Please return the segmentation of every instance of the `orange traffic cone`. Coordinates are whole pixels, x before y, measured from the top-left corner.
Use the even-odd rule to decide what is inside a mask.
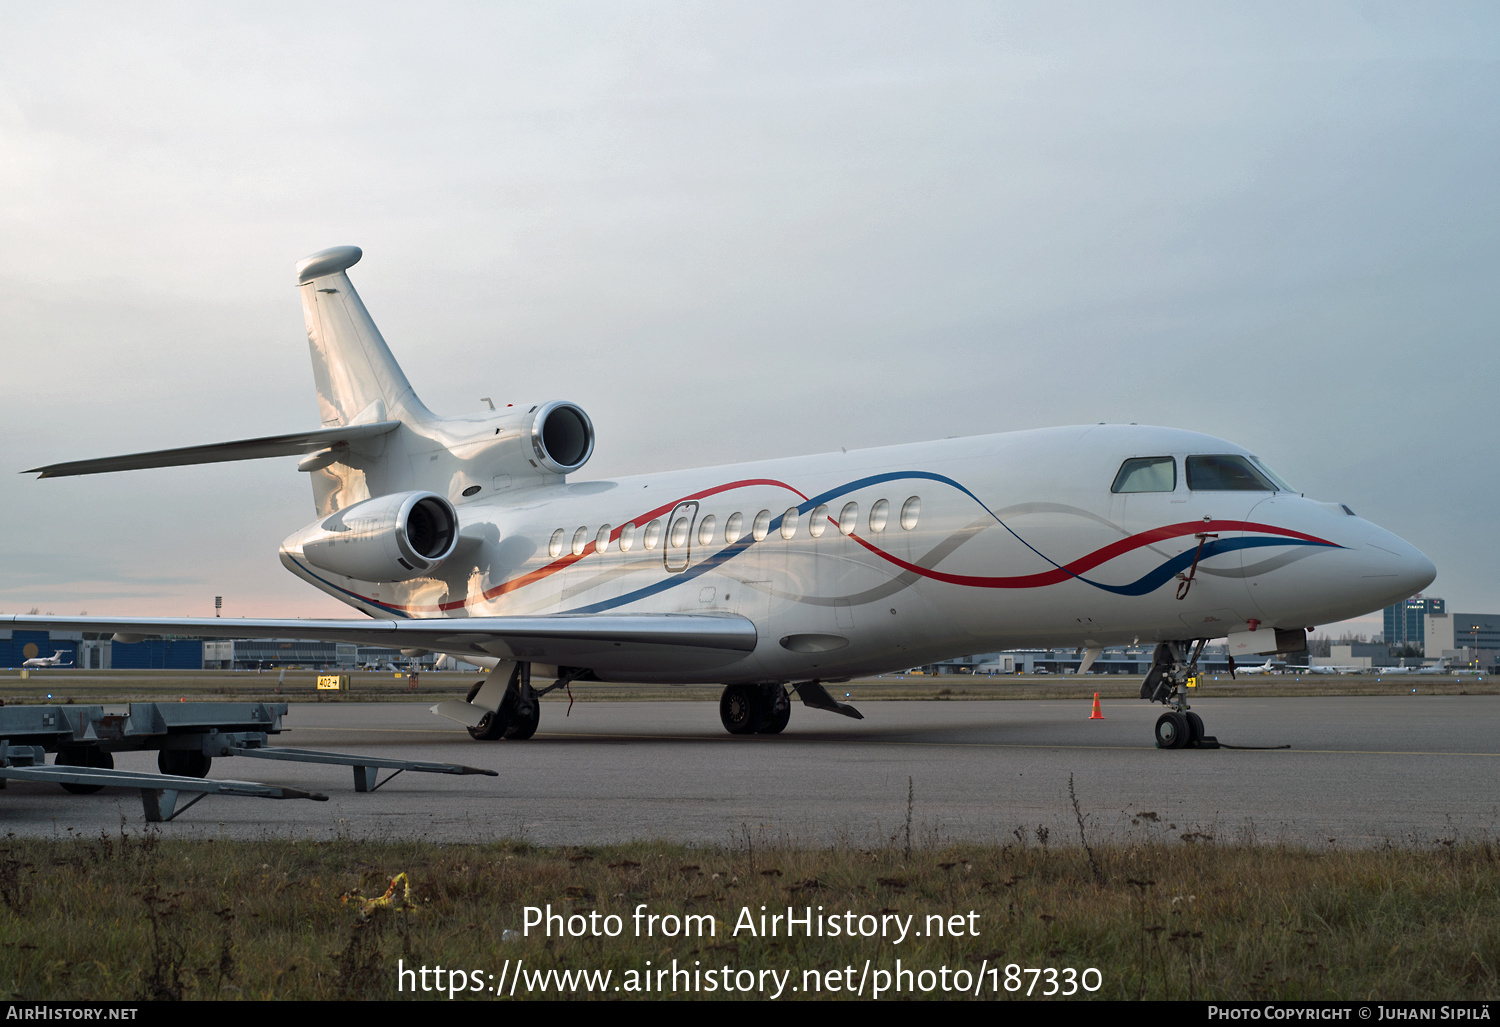
[[[1094,693],[1093,706],[1091,716],[1087,719],[1094,720],[1101,720],[1105,719],[1102,713],[1099,696],[1099,693]]]

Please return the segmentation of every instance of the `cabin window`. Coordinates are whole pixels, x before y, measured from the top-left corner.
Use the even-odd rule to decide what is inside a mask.
[[[1189,489],[1197,491],[1276,491],[1276,487],[1242,455],[1205,455],[1186,457],[1186,475]]]
[[[661,539],[662,529],[661,518],[651,520],[645,527],[643,541],[646,550],[655,550]]]
[[[611,525],[605,524],[599,530],[595,538],[596,552],[601,553],[607,552],[609,547],[610,539]]]
[[[690,519],[686,516],[680,516],[673,522],[669,538],[669,548],[681,548],[687,544],[690,526]]]
[[[919,497],[914,496],[907,499],[903,505],[900,515],[900,525],[905,530],[912,530],[916,528],[920,514],[921,502]]]
[[[859,507],[857,503],[849,502],[841,509],[839,520],[839,530],[846,536],[853,534],[857,527],[859,514]]]
[[[764,540],[768,535],[772,516],[770,510],[762,510],[757,514],[753,524],[753,539],[758,542]]]
[[[789,540],[795,537],[798,525],[799,509],[791,506],[782,516],[780,528],[780,533],[783,539]]]
[[[827,505],[819,505],[812,511],[809,521],[809,534],[815,538],[823,536],[827,526],[828,510]]]
[[[880,499],[873,504],[870,513],[869,526],[871,533],[879,533],[884,531],[889,519],[890,503],[885,499]]]
[[[699,522],[698,541],[699,545],[705,547],[714,543],[717,523],[714,515],[708,515]]]
[[[585,527],[579,527],[575,532],[572,540],[571,549],[574,556],[582,555],[587,544],[588,538],[588,529]]]
[[[622,553],[628,552],[633,548],[635,527],[634,523],[627,523],[621,527],[619,538],[619,548]]]
[[[740,539],[743,527],[743,515],[739,512],[735,512],[727,519],[725,530],[725,542],[730,545]]]
[[[1135,458],[1125,460],[1117,474],[1111,487],[1111,492],[1119,494],[1126,493],[1171,492],[1176,489],[1176,461],[1170,456]]]
[[[552,535],[550,539],[548,548],[549,554],[552,558],[556,558],[561,555],[565,531],[559,528]]]

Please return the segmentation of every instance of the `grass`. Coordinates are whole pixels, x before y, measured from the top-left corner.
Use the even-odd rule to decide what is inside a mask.
[[[461,697],[483,673],[423,673],[417,691],[409,690],[406,679],[389,672],[357,672],[351,675],[351,690],[341,693],[318,692],[315,670],[289,670],[283,678],[279,672],[159,671],[35,671],[25,680],[15,672],[0,672],[0,700],[8,704],[66,702],[97,704],[138,700],[208,700],[329,702],[420,701]],[[1139,680],[1126,675],[889,676],[830,685],[836,693],[850,692],[853,700],[977,700],[1088,699],[1097,691],[1104,698],[1138,698]],[[1408,675],[1379,679],[1376,675],[1258,676],[1232,681],[1222,674],[1217,681],[1210,675],[1201,689],[1204,697],[1403,695],[1487,695],[1500,694],[1500,684],[1487,675],[1482,679]],[[570,688],[576,701],[718,700],[723,686],[577,683]],[[568,692],[557,691],[543,701],[568,701]]]
[[[611,988],[647,966],[793,970],[789,985],[802,985],[804,971],[874,970],[964,968],[1007,966],[1098,969],[1100,999],[1494,999],[1500,992],[1500,849],[1488,842],[1352,851],[1221,845],[1206,837],[1172,840],[1146,814],[1133,844],[1060,848],[1044,829],[1017,828],[1007,844],[930,847],[900,830],[880,849],[763,847],[747,832],[738,845],[702,849],[654,842],[584,848],[542,848],[515,841],[445,846],[417,842],[167,841],[157,832],[0,842],[0,990],[13,999],[383,999],[396,997],[396,963],[500,974],[520,959],[528,970],[611,970]],[[731,932],[745,907],[758,918],[761,906],[917,917],[959,915],[978,927],[978,937],[909,937],[900,945],[869,938],[766,938]],[[555,913],[618,914],[624,931],[618,938],[509,936],[523,929],[523,907],[550,905]],[[713,937],[633,937],[631,913],[643,902],[651,913],[712,915],[718,927]],[[393,905],[363,910],[402,871],[412,884],[410,905],[398,887]],[[993,980],[1001,997],[1025,997],[1004,989],[1004,969]]]

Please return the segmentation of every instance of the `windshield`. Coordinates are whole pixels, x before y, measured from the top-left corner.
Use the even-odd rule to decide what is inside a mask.
[[[1197,491],[1277,491],[1276,486],[1245,457],[1237,455],[1203,455],[1186,457],[1186,476],[1189,489]]]
[[[1298,491],[1268,467],[1266,463],[1256,456],[1251,456],[1250,459],[1259,470],[1276,485],[1279,491],[1292,492]]]

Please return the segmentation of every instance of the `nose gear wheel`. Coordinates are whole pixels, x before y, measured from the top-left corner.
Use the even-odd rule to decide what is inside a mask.
[[[1201,717],[1189,710],[1187,690],[1189,680],[1197,676],[1197,664],[1208,639],[1180,641],[1160,642],[1155,649],[1151,666],[1142,683],[1139,697],[1168,706],[1168,711],[1157,720],[1155,727],[1155,745],[1161,749],[1193,748],[1219,748],[1217,738],[1206,734]]]

